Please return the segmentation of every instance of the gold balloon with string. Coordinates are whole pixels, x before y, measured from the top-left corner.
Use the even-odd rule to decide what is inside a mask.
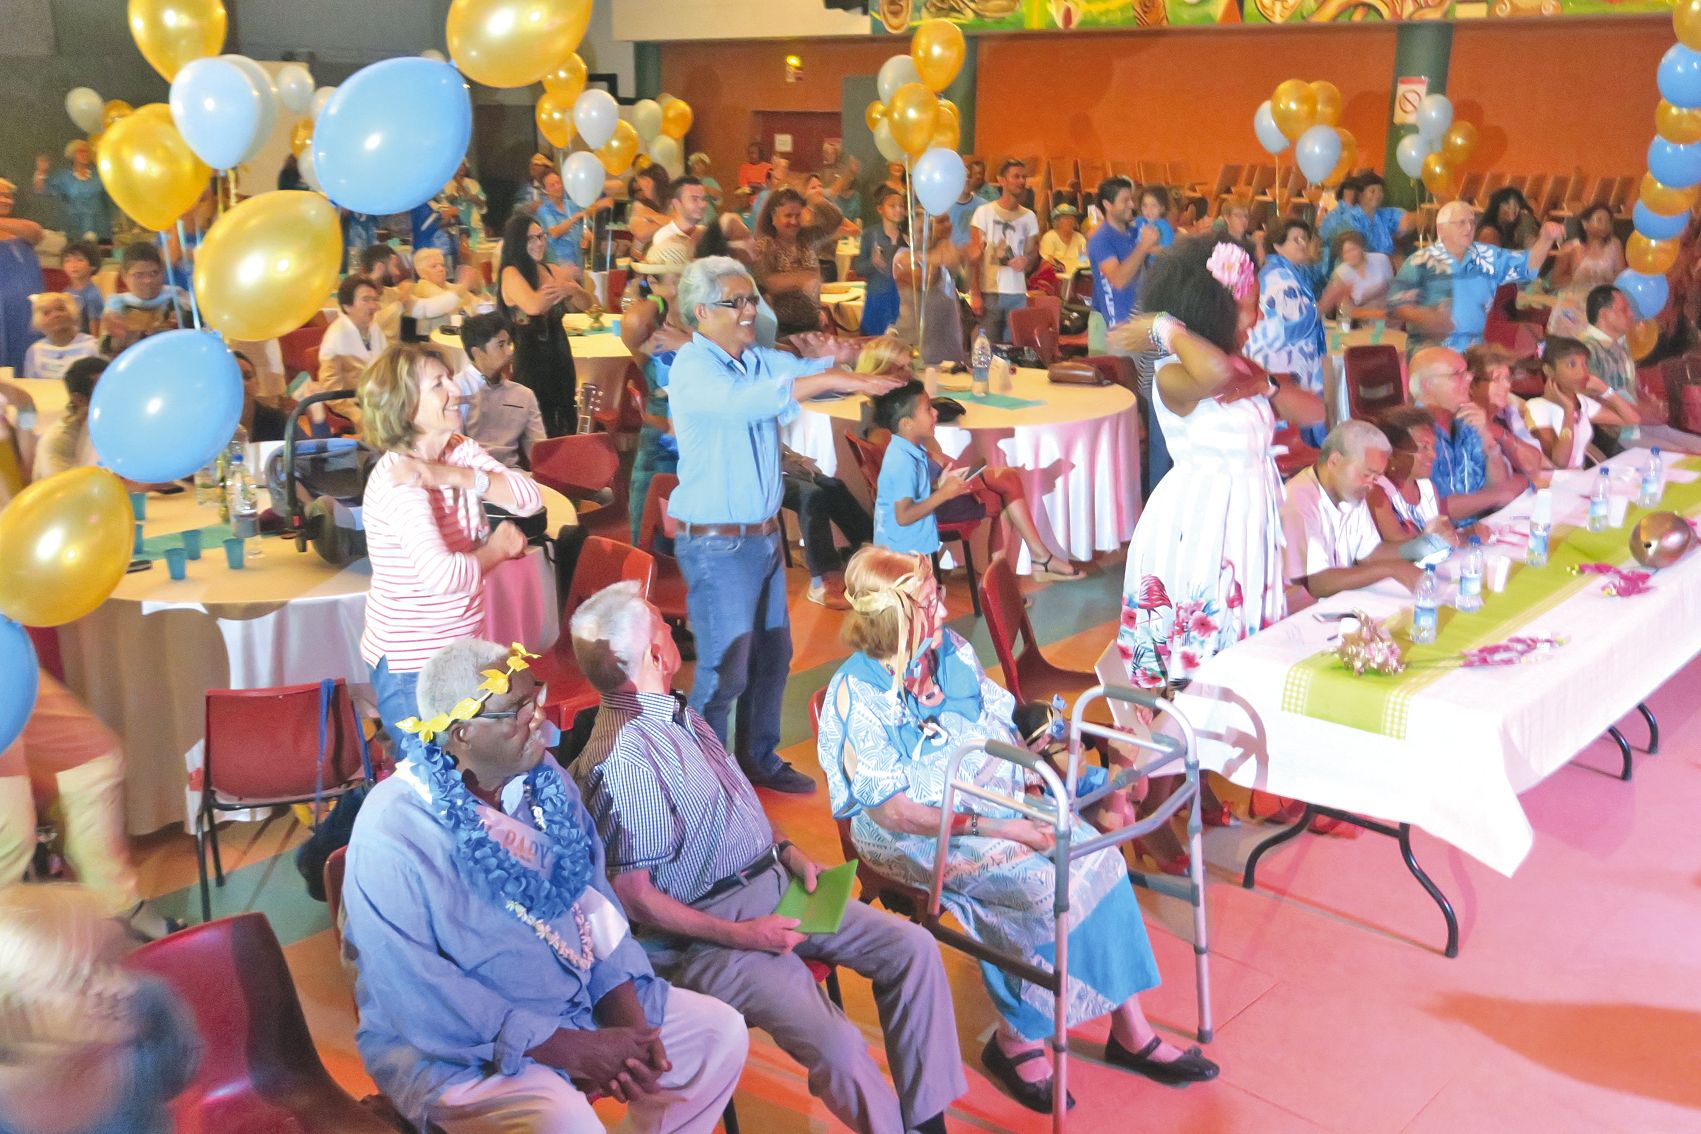
[[[876,130],[885,119],[887,111],[886,105],[879,100],[872,100],[865,109],[865,121],[871,133]]]
[[[1294,142],[1312,126],[1317,124],[1316,96],[1310,84],[1298,79],[1291,79],[1278,84],[1271,98],[1272,116],[1279,130],[1290,142]]]
[[[1662,99],[1657,106],[1655,114],[1656,132],[1659,137],[1675,144],[1690,144],[1701,141],[1701,108],[1683,108],[1677,107]]]
[[[1652,174],[1644,174],[1639,190],[1639,200],[1655,213],[1665,216],[1674,216],[1689,210],[1695,205],[1697,198],[1701,193],[1701,185],[1678,189],[1667,186],[1657,180]]]
[[[1640,361],[1648,356],[1657,344],[1659,337],[1659,329],[1656,319],[1647,319],[1635,323],[1625,337],[1627,344],[1634,360]]]
[[[924,152],[932,142],[935,124],[938,114],[938,97],[924,83],[907,83],[894,92],[887,108],[886,123],[899,147],[913,158]]]
[[[203,321],[229,339],[257,342],[275,338],[305,324],[321,308],[325,296],[337,287],[343,251],[338,208],[317,193],[301,191],[271,191],[239,203],[214,222],[195,255],[193,282]]]
[[[938,103],[933,133],[929,148],[938,147],[954,151],[958,149],[961,138],[960,115],[954,103],[947,99],[940,99]]]
[[[223,47],[228,29],[228,15],[222,0],[128,0],[128,22],[132,37],[148,63],[169,82],[188,63],[217,54]]]
[[[662,134],[682,143],[694,123],[694,113],[690,105],[683,99],[673,97],[662,109]]]
[[[173,226],[207,189],[213,172],[188,147],[172,120],[168,106],[150,103],[114,123],[103,135],[96,159],[105,191],[124,212],[147,229],[163,231]]]
[[[535,120],[539,131],[556,149],[564,149],[570,144],[574,132],[573,109],[574,101],[555,91],[546,89],[535,106]]]
[[[314,121],[310,118],[302,118],[295,123],[291,132],[290,147],[293,154],[299,159],[305,152],[311,144],[314,128]]]
[[[1341,148],[1341,155],[1335,167],[1324,181],[1324,185],[1336,185],[1349,175],[1358,162],[1358,149],[1355,137],[1347,129],[1336,127],[1336,132],[1340,138]]]
[[[1334,126],[1338,124],[1342,108],[1342,97],[1340,91],[1332,82],[1322,80],[1309,83],[1315,102],[1315,116],[1316,124]]]
[[[1452,166],[1457,167],[1465,163],[1474,151],[1477,141],[1478,131],[1471,122],[1455,121],[1446,132],[1443,138],[1441,151]]]
[[[594,152],[608,174],[618,176],[626,172],[631,166],[638,152],[640,140],[634,127],[623,118],[617,123],[615,133],[606,144]]]
[[[1633,232],[1625,246],[1626,261],[1629,267],[1637,272],[1648,275],[1664,275],[1676,263],[1680,243],[1676,240],[1653,240],[1639,232]]]
[[[570,107],[584,90],[587,82],[588,72],[586,65],[580,56],[575,53],[569,55],[565,61],[542,77],[542,82],[546,90],[561,96]]]
[[[1692,50],[1701,50],[1701,0],[1677,0],[1673,6],[1673,24],[1677,39],[1684,46]]]
[[[541,80],[577,50],[591,16],[591,0],[452,0],[445,25],[447,45],[457,68],[469,79],[496,88],[524,87]]]
[[[92,612],[111,594],[126,572],[132,548],[134,519],[123,482],[106,468],[86,467],[67,471],[29,485],[0,514],[0,613],[27,626],[49,627],[71,622]]]
[[[921,21],[912,38],[910,54],[923,84],[936,93],[942,91],[954,80],[961,69],[966,53],[966,42],[962,31],[956,24],[944,19],[932,18]]]
[[[113,123],[133,113],[135,108],[126,101],[119,99],[107,100],[103,107],[102,116],[103,130],[110,127]]]
[[[1421,180],[1426,189],[1437,198],[1450,198],[1455,194],[1458,186],[1456,169],[1448,160],[1442,151],[1431,152],[1424,159],[1421,170]]]

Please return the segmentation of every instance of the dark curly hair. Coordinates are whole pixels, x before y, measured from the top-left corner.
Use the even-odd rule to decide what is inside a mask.
[[[1219,244],[1226,244],[1244,251],[1244,247],[1224,236],[1205,234],[1181,238],[1150,261],[1145,271],[1140,293],[1141,311],[1168,313],[1181,321],[1192,332],[1206,339],[1228,354],[1238,354],[1238,304],[1231,292],[1216,280],[1207,267],[1207,263]]]
[[[803,196],[795,190],[788,187],[782,187],[772,191],[766,201],[757,219],[756,230],[757,236],[777,237],[777,232],[773,217],[779,208],[786,205],[806,206],[807,202]]]

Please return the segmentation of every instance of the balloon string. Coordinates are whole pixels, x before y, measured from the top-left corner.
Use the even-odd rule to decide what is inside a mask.
[[[186,278],[185,282],[188,286],[184,289],[188,292],[194,326],[197,331],[203,327],[194,290],[192,278]],[[181,216],[176,223],[180,251],[187,266],[189,262],[189,246],[186,240],[185,230]],[[200,238],[200,224],[198,214],[196,220],[197,244]],[[164,234],[162,234],[162,245],[164,242]],[[181,319],[181,311],[178,318]]]
[[[922,345],[921,330],[922,307],[914,270],[915,266],[915,236],[916,232],[915,209],[916,204],[913,185],[913,175],[914,157],[906,151],[905,162],[906,169],[905,188],[906,206],[912,253],[912,270],[909,288],[918,319],[918,339],[915,349],[919,357]],[[898,250],[895,245],[890,268],[894,271]]]

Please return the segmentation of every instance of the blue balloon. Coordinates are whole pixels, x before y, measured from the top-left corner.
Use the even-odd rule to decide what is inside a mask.
[[[1690,220],[1690,214],[1685,212],[1672,216],[1666,216],[1655,212],[1642,202],[1638,200],[1633,209],[1634,229],[1651,240],[1673,239],[1682,236]]]
[[[191,61],[172,80],[169,102],[173,119],[188,146],[201,160],[214,169],[230,169],[251,156],[266,140],[261,131],[271,124],[266,122],[266,101],[274,97],[271,89],[261,90],[249,72],[227,59],[210,57]]]
[[[16,622],[0,616],[0,752],[9,746],[21,733],[33,709],[38,690],[38,668],[35,650],[26,630]]]
[[[335,204],[352,211],[377,215],[405,213],[441,192],[466,156],[472,125],[470,94],[460,74],[452,65],[417,56],[391,58],[361,69],[335,89],[316,121],[312,144],[312,165],[323,191]]]
[[[123,351],[101,376],[90,403],[89,435],[101,463],[123,478],[146,483],[161,483],[188,476],[211,462],[232,437],[239,422],[243,403],[243,382],[235,358],[215,333],[184,329],[154,335]]]
[[[1701,183],[1701,143],[1677,144],[1656,136],[1649,145],[1647,164],[1649,172],[1660,182],[1673,189],[1683,189]]]
[[[1646,275],[1626,268],[1615,280],[1615,285],[1629,297],[1640,319],[1651,319],[1663,310],[1669,298],[1669,290],[1666,276]]]
[[[1701,53],[1675,43],[1662,57],[1657,70],[1657,85],[1662,98],[1676,107],[1685,108],[1701,107]]]

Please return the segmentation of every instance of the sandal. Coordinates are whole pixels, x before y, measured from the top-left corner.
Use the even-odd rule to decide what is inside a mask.
[[[995,1036],[988,1040],[982,1054],[982,1061],[989,1073],[1004,1086],[1019,1103],[1032,1110],[1048,1114],[1052,1112],[1054,1100],[1051,1077],[1034,1083],[1021,1079],[1016,1070],[1018,1065],[1046,1057],[1043,1048],[1033,1049],[1012,1057],[1002,1052]],[[1070,1093],[1066,1099],[1066,1109],[1073,1109],[1076,1101]]]
[[[1141,837],[1130,841],[1130,845],[1135,853],[1136,861],[1149,859],[1155,866],[1158,872],[1171,876],[1182,877],[1190,876],[1191,870],[1190,854],[1184,850],[1174,857],[1168,860],[1159,857]]]
[[[1086,574],[1066,558],[1055,555],[1048,555],[1042,562],[1036,558],[1033,562],[1033,572],[1035,576],[1062,581],[1073,581],[1085,578]],[[1068,572],[1056,570],[1052,565],[1061,559]]]
[[[1165,1085],[1182,1086],[1215,1078],[1220,1070],[1217,1064],[1202,1055],[1201,1049],[1197,1046],[1190,1047],[1179,1058],[1169,1061],[1160,1061],[1150,1058],[1162,1043],[1161,1037],[1156,1035],[1138,1052],[1130,1052],[1112,1035],[1107,1038],[1105,1057],[1107,1063],[1129,1070]]]

